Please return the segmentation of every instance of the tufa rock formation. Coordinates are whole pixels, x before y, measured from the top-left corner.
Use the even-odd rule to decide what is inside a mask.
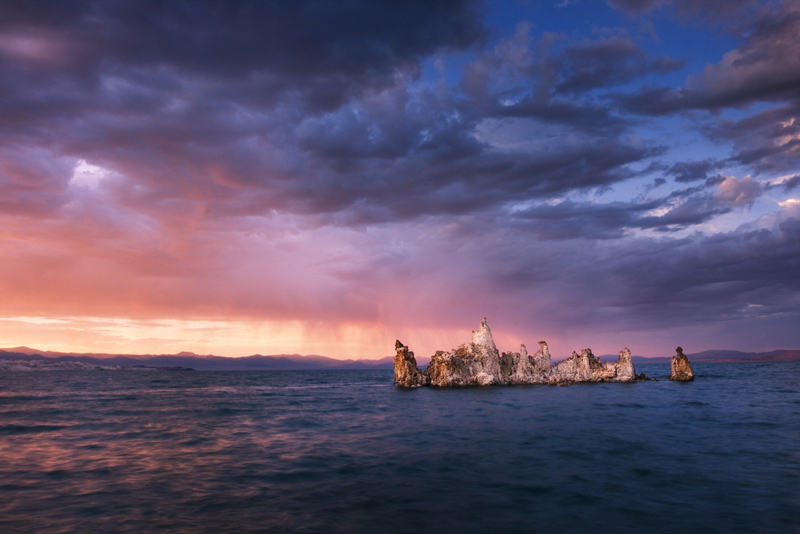
[[[396,354],[394,362],[394,378],[398,386],[405,387],[416,387],[430,384],[430,378],[422,372],[417,366],[413,351],[409,351],[398,339],[395,346],[396,350]]]
[[[629,382],[648,379],[642,375],[636,375],[628,348],[622,349],[617,362],[602,362],[587,348],[579,354],[574,351],[571,357],[553,365],[547,344],[543,341],[539,341],[539,351],[529,356],[525,345],[521,345],[520,352],[500,353],[495,346],[489,326],[483,317],[478,331],[473,331],[472,342],[463,344],[450,352],[436,351],[424,373],[418,368],[413,353],[399,341],[395,342],[397,355],[394,362],[394,375],[398,386],[405,387],[431,386],[448,387],[526,384],[546,384],[555,385],[585,382]]]
[[[692,368],[688,359],[683,353],[683,349],[680,346],[676,348],[676,355],[672,356],[670,362],[671,375],[667,379],[675,381],[692,381],[694,377]]]

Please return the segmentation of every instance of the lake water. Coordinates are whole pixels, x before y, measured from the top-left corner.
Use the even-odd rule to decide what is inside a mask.
[[[722,532],[800,532],[800,362],[694,365],[697,379],[692,383],[654,382],[553,387],[541,386],[402,390],[393,386],[392,371],[155,372],[17,372],[0,375],[0,532],[321,532]],[[666,377],[668,365],[636,365],[649,376]]]

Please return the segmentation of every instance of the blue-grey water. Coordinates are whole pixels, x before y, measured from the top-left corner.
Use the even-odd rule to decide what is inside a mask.
[[[542,386],[404,390],[393,387],[391,371],[153,372],[14,372],[0,375],[0,533],[79,532],[570,532],[800,532],[800,362],[694,365],[697,378],[693,383],[654,382],[553,387]],[[667,366],[638,366],[650,376],[666,376]]]

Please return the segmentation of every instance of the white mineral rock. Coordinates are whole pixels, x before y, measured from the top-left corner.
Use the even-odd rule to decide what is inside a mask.
[[[430,380],[417,366],[414,354],[398,340],[396,343],[396,354],[394,362],[394,376],[398,386],[407,387],[416,387],[430,384]]]
[[[553,365],[547,343],[539,341],[539,351],[530,357],[524,344],[518,353],[499,353],[493,340],[490,328],[483,317],[479,330],[472,332],[472,342],[463,344],[450,352],[438,351],[433,355],[425,372],[418,369],[413,354],[400,341],[396,341],[395,378],[398,386],[411,387],[427,385],[444,387],[519,384],[563,384],[581,382],[598,382],[605,381],[628,382],[640,379],[636,375],[630,351],[626,348],[621,351],[617,362],[602,362],[587,348],[579,353],[573,352],[571,357]]]
[[[670,361],[671,373],[668,379],[675,381],[692,381],[694,377],[692,368],[688,359],[683,352],[682,347],[677,347],[676,351],[676,355],[672,356]]]

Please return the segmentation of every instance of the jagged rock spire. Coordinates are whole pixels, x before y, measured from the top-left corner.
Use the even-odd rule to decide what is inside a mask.
[[[487,320],[484,316],[481,321],[479,331],[472,331],[472,343],[488,351],[497,352],[497,349],[493,340],[492,334],[487,322]]]

